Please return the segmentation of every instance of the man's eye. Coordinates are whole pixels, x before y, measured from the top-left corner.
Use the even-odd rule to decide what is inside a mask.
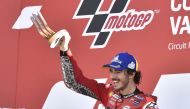
[[[112,73],[115,72],[111,69],[108,70]]]
[[[121,71],[115,71],[115,73],[121,73]]]
[[[109,69],[110,73],[121,73],[123,71],[117,70]]]

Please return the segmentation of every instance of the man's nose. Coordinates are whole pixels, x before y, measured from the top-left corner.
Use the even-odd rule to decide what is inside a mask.
[[[111,73],[110,76],[111,79],[116,78],[117,78],[117,74],[113,73]]]

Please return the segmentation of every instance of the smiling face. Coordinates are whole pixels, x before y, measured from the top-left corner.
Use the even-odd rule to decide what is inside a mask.
[[[114,89],[117,90],[117,91],[126,89],[129,83],[129,78],[130,80],[129,76],[126,71],[123,70],[121,71],[114,70],[113,68],[108,69],[110,70],[110,77],[112,80],[112,84]]]

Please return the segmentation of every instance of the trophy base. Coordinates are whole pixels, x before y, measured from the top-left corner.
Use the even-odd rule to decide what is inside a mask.
[[[54,48],[58,45],[60,44],[60,40],[64,37],[65,33],[65,31],[63,30],[61,30],[59,31],[52,36],[48,41],[50,45],[50,48]]]

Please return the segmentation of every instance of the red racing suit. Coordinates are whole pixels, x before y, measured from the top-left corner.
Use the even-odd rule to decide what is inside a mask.
[[[149,95],[147,95],[137,89],[136,89],[134,93],[127,95],[124,96],[122,95],[118,92],[114,90],[113,89],[112,87],[102,83],[96,83],[98,82],[92,79],[89,79],[83,76],[81,69],[78,66],[72,55],[69,56],[67,52],[63,52],[61,51],[60,53],[62,70],[63,74],[64,81],[67,87],[73,90],[78,93],[94,98],[101,101],[102,103],[106,108],[107,109],[158,109],[158,107],[156,103],[156,97]]]

